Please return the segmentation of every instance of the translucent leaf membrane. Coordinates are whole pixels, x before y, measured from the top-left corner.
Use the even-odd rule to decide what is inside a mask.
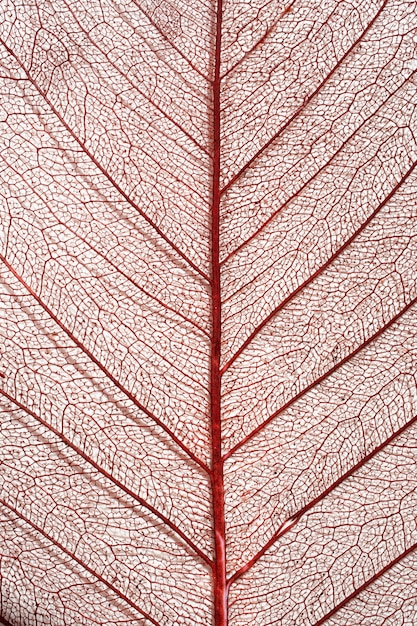
[[[305,624],[315,624],[357,588],[416,543],[417,533],[415,518],[417,473],[415,461],[417,425],[413,426],[339,486],[310,511],[272,548],[231,589],[231,624],[276,624],[278,620],[283,624],[293,624],[295,620]]]
[[[412,626],[416,620],[417,284],[416,4],[410,0],[296,1],[227,0],[3,1],[0,11],[0,620],[9,626],[322,626]]]
[[[286,5],[281,2],[266,3],[266,8],[246,3],[225,2],[224,31],[230,33],[226,38],[225,59],[227,64],[228,55],[232,55],[233,67],[226,67],[230,73],[225,75],[222,94],[223,114],[223,179],[225,183],[272,138],[280,128],[326,80],[328,76],[339,64],[352,45],[359,42],[382,3],[369,0],[351,2],[328,0],[324,2],[295,3],[287,2],[287,7],[293,9],[285,12]],[[236,19],[238,10],[245,13],[245,26]],[[254,15],[253,19],[248,20],[248,11]],[[227,46],[233,34],[233,46]],[[390,21],[388,11],[385,15],[385,21]]]
[[[323,496],[342,477],[395,434],[417,418],[417,379],[415,374],[417,359],[417,334],[414,322],[416,310],[415,305],[394,325],[345,364],[282,412],[262,431],[240,448],[226,464],[226,485],[228,497],[229,567],[236,570],[255,555],[286,521],[296,516],[312,501]]]
[[[395,626],[399,624],[412,624],[416,621],[417,615],[416,588],[417,575],[416,566],[416,556],[413,552],[385,573],[374,583],[355,597],[345,606],[340,609],[337,615],[331,616],[327,621],[328,626],[355,626],[359,623],[365,626]]]
[[[194,127],[207,128],[207,82],[187,64],[185,73],[181,56],[171,62],[158,54],[161,36],[138,7],[130,3],[130,11],[134,11],[134,23],[114,4],[89,3],[87,11],[79,6],[75,16],[65,2],[56,5],[27,3],[23,13],[10,6],[10,15],[15,14],[12,26],[5,25],[5,43],[36,91],[59,125],[61,135],[70,132],[76,140],[78,151],[88,152],[110,179],[159,226],[201,264],[206,262],[208,221],[206,192],[209,173],[207,153],[203,146],[195,145]],[[131,65],[125,56],[122,62],[117,62],[108,47],[117,48],[119,56],[127,45],[134,54],[135,64]],[[186,122],[186,128],[179,127],[172,119],[185,118],[182,109],[193,111],[194,121]],[[184,103],[179,110],[169,110],[164,101]],[[154,82],[160,83],[159,89],[155,90]],[[164,48],[168,43],[162,38]]]
[[[2,212],[4,255],[22,279],[39,297],[40,305],[46,307],[57,317],[68,332],[76,336],[86,350],[94,354],[106,369],[151,410],[160,414],[163,406],[166,419],[181,412],[186,422],[191,411],[200,412],[199,433],[193,428],[191,445],[206,449],[207,439],[206,421],[208,364],[206,323],[207,292],[193,271],[191,282],[186,262],[169,261],[170,249],[166,242],[156,241],[153,230],[117,192],[68,134],[61,138],[59,120],[39,101],[45,112],[44,118],[34,107],[38,98],[31,85],[27,85],[28,94],[22,92],[20,82],[14,82],[11,100],[18,106],[7,119],[0,175],[4,182]],[[16,140],[17,132],[22,133],[23,139]],[[32,133],[36,140],[35,144],[29,139]]]
[[[288,212],[287,205],[295,207],[310,187],[320,189],[320,182],[328,171],[342,175],[340,166],[347,161],[347,152],[357,150],[357,163],[363,163],[362,151],[374,148],[373,114],[386,111],[386,115],[378,124],[379,133],[393,131],[392,117],[402,114],[394,104],[414,76],[415,41],[410,16],[413,10],[413,4],[391,2],[382,4],[358,43],[328,77],[322,87],[313,93],[301,108],[296,109],[284,122],[276,126],[272,140],[263,146],[258,156],[228,190],[223,201],[223,216],[225,227],[222,233],[223,255],[230,254],[275,215]],[[353,176],[354,161],[345,172],[346,186]],[[312,198],[315,206],[319,198]],[[286,19],[293,19],[291,12]],[[333,163],[340,168],[332,168]]]
[[[1,501],[31,521],[47,539],[52,539],[68,553],[84,564],[148,614],[156,612],[159,623],[194,623],[196,607],[201,623],[209,623],[209,609],[203,610],[210,587],[209,577],[190,550],[176,541],[176,537],[163,532],[163,526],[158,519],[118,490],[98,472],[93,470],[75,453],[44,428],[25,425],[20,411],[13,411],[8,421],[2,420],[2,461],[4,486],[1,495]],[[182,595],[187,596],[191,603],[182,606]],[[5,406],[4,413],[12,408]]]
[[[0,529],[2,541],[1,558],[1,573],[2,577],[1,602],[3,619],[11,623],[26,624],[30,626],[52,623],[66,626],[100,624],[135,626],[149,626],[151,622],[139,616],[137,612],[108,589],[105,584],[99,582],[72,559],[43,538],[17,516],[13,514],[5,507],[1,507],[0,520]]]
[[[290,298],[260,330],[226,372],[224,378],[224,416],[226,445],[235,444],[245,435],[268,419],[295,396],[352,354],[379,332],[417,296],[416,285],[417,216],[416,209],[416,173],[412,171],[398,191],[358,236],[328,264],[323,266],[304,288]]]
[[[387,93],[387,80],[391,78],[382,67],[384,83],[379,95],[372,96],[370,106],[353,114],[355,103],[350,102],[358,89],[362,93],[365,86],[375,92],[375,86],[366,72],[360,72],[355,85],[344,85],[347,68],[340,69],[337,83],[328,97],[338,100],[338,105],[330,108],[336,119],[333,128],[322,107],[309,105],[293,123],[230,189],[224,200],[226,236],[238,236],[233,242],[224,241],[225,252],[238,251],[225,262],[223,275],[225,347],[222,360],[227,361],[258,326],[290,293],[310,278],[360,230],[364,223],[374,215],[401,181],[417,158],[414,135],[416,90],[415,75],[410,63],[404,63],[402,52],[412,43],[411,33],[398,53],[399,57],[391,62],[392,72],[397,64],[394,90]],[[314,131],[294,147],[295,138],[305,134],[309,125]],[[347,86],[354,92],[345,99],[341,95]],[[375,57],[377,51],[369,49],[369,56]],[[344,115],[348,103],[353,110]]]
[[[188,524],[191,535],[197,535],[196,540],[210,551],[210,532],[209,492],[206,474],[185,456],[172,449],[172,443],[162,428],[156,428],[152,418],[139,409],[88,357],[33,300],[12,275],[3,272],[3,292],[0,296],[4,315],[2,321],[4,347],[3,366],[7,376],[3,389],[9,399],[14,402],[25,424],[33,424],[37,421],[53,428],[78,450],[124,485],[181,526]],[[13,295],[6,294],[12,289]]]

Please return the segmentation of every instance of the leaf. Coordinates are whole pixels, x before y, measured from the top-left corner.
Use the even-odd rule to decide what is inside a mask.
[[[417,365],[417,116],[415,3],[407,0],[334,0],[299,2],[145,0],[3,1],[1,9],[1,253],[1,363],[0,621],[12,626],[141,625],[145,626],[410,625],[416,622]]]

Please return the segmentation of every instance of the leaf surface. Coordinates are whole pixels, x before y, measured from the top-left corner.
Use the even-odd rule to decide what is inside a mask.
[[[301,2],[142,0],[4,2],[1,7],[0,48],[0,184],[1,190],[0,311],[2,344],[0,366],[1,438],[0,527],[1,621],[12,626],[139,625],[143,626],[412,625],[416,620],[416,586],[417,311],[417,70],[415,2],[405,0]]]

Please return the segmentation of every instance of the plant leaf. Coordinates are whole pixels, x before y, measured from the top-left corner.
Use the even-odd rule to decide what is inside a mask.
[[[146,0],[28,1],[19,4],[4,0],[0,12],[0,180],[1,186],[0,315],[1,349],[0,621],[11,626],[139,625],[146,626],[227,626],[413,624],[417,618],[414,590],[416,582],[417,308],[417,81],[415,3],[407,0],[334,0],[299,2]]]

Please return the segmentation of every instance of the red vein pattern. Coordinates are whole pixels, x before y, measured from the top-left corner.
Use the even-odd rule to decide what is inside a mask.
[[[0,623],[9,626],[411,626],[417,622],[417,520],[417,23],[414,0],[333,0],[283,3],[277,0],[56,0],[3,1],[0,10]]]

